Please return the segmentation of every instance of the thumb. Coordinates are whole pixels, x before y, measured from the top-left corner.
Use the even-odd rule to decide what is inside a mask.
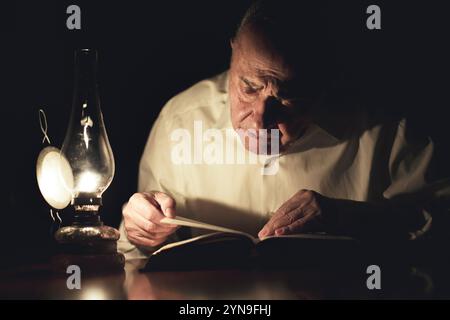
[[[161,208],[162,213],[167,217],[171,218],[175,218],[176,214],[175,207],[176,209],[176,204],[175,200],[166,194],[161,192],[155,192],[154,195],[154,199],[157,201]]]

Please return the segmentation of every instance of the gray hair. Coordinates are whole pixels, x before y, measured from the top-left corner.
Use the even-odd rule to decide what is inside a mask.
[[[322,32],[326,24],[324,17],[327,5],[326,1],[316,0],[303,1],[281,0],[253,0],[250,6],[244,14],[236,30],[235,36],[245,27],[252,24],[269,27],[269,24],[272,29],[279,29],[285,31],[299,29],[298,27],[310,27],[319,28]]]
[[[329,35],[327,11],[328,6],[326,0],[307,0],[303,1],[281,0],[254,0],[243,16],[235,32],[235,38],[239,37],[240,33],[248,26],[256,26],[258,31],[268,37],[273,46],[279,50],[294,67],[298,67],[309,82],[304,85],[323,86],[334,74],[336,65],[334,44]]]

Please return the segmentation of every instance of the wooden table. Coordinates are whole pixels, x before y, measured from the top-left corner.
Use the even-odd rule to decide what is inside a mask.
[[[363,266],[336,269],[331,266],[300,268],[270,269],[241,269],[207,270],[175,272],[139,272],[146,260],[134,260],[126,263],[124,271],[116,273],[99,273],[81,276],[81,290],[68,290],[66,283],[68,275],[52,271],[48,264],[30,265],[0,272],[0,298],[7,299],[158,299],[269,299],[330,299],[353,298],[364,299],[381,298],[385,299],[396,298],[421,298],[448,297],[450,285],[444,272],[449,268],[442,268],[444,275],[436,271],[431,272],[415,267],[400,267],[383,270],[382,290],[368,290],[366,286],[367,273]]]

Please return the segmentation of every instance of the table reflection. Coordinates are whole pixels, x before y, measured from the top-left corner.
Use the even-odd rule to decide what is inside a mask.
[[[127,261],[124,271],[110,273],[102,272],[82,273],[81,290],[69,290],[66,283],[68,275],[64,273],[55,273],[49,265],[34,265],[0,272],[0,298],[13,299],[84,299],[88,300],[121,299],[171,299],[175,300],[188,299],[196,300],[211,299],[224,300],[243,299],[266,300],[289,299],[341,299],[350,298],[365,299],[428,298],[449,296],[450,280],[446,266],[431,270],[417,267],[402,267],[382,266],[381,290],[368,290],[366,286],[367,275],[366,270],[360,266],[349,268],[336,268],[332,266],[316,268],[276,269],[238,269],[156,272],[139,272],[146,260]]]
[[[124,284],[124,289],[128,299],[186,299],[191,300],[216,299],[220,300],[239,299],[271,300],[284,299],[343,299],[347,298],[368,299],[431,298],[436,291],[430,272],[417,267],[409,267],[383,266],[382,290],[368,290],[366,284],[367,276],[366,269],[361,267],[349,268],[339,268],[327,267],[274,270],[260,269],[166,272],[138,272],[145,262],[141,261],[139,266],[133,261],[126,269],[126,280]]]
[[[325,298],[335,295],[339,296],[344,293],[340,290],[329,290],[329,288],[348,288],[354,292],[354,286],[348,283],[343,283],[346,279],[337,274],[330,274],[326,280],[320,271],[288,270],[279,271],[275,270],[226,270],[171,272],[139,272],[135,265],[128,268],[124,287],[127,294],[128,299],[185,299],[199,300],[208,299],[258,299],[266,300],[279,299],[316,299]],[[328,287],[322,282],[329,282]],[[318,282],[321,277],[323,281]],[[336,282],[341,282],[339,286]]]

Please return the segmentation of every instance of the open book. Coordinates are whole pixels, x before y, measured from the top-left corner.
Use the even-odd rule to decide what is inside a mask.
[[[309,252],[322,256],[326,251],[334,251],[337,246],[342,247],[354,242],[353,238],[322,233],[309,233],[280,236],[273,236],[262,239],[256,238],[247,233],[178,216],[174,218],[164,218],[160,221],[163,223],[207,230],[213,232],[184,240],[167,244],[163,246],[153,253],[145,269],[150,270],[167,270],[190,269],[245,266],[254,264],[256,260],[258,265],[270,256],[273,261],[286,255],[292,263],[293,257],[298,256],[306,257]]]

